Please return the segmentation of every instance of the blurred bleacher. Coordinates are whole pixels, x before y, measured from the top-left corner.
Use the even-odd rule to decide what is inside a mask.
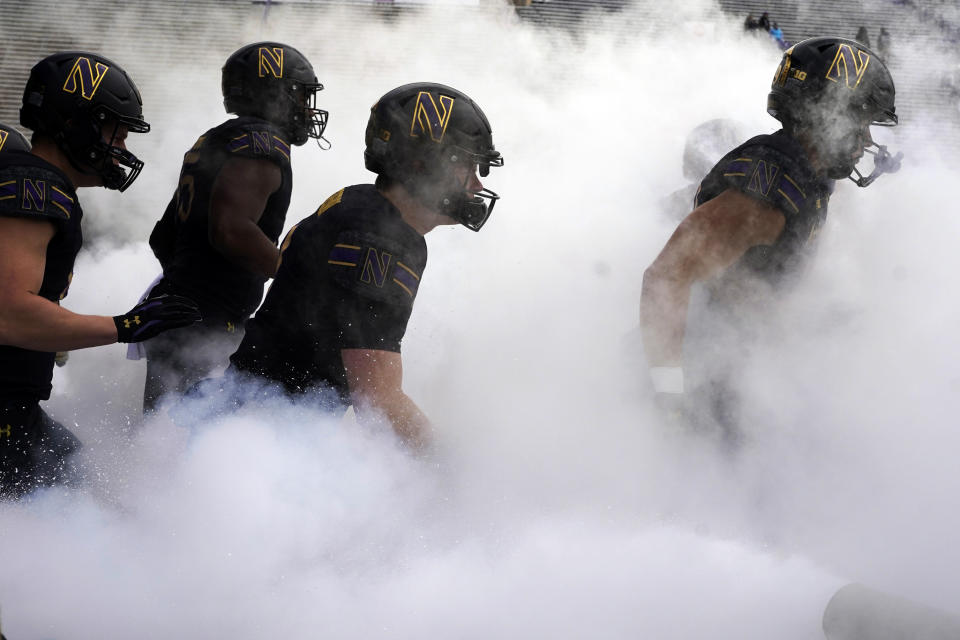
[[[308,24],[317,19],[318,12],[335,6],[347,16],[338,23],[344,30],[371,20],[388,21],[423,9],[419,5],[367,0],[84,0],[81,10],[70,11],[61,0],[1,0],[0,5],[0,119],[16,125],[22,88],[31,64],[51,51],[75,48],[96,50],[109,57],[118,57],[135,78],[145,77],[159,68],[187,68],[198,63],[197,41],[208,51],[230,51],[237,45],[239,33],[256,39],[249,26],[276,14],[286,21]],[[833,34],[852,38],[860,26],[866,27],[875,46],[880,27],[886,27],[892,36],[890,63],[898,86],[898,110],[904,121],[931,118],[959,129],[958,92],[960,76],[955,45],[960,37],[960,7],[952,0],[714,0],[715,11],[702,17],[713,21],[724,12],[732,24],[742,22],[750,12],[756,17],[766,10],[779,25],[788,41],[795,42],[809,36]],[[488,11],[514,11],[519,18],[546,29],[559,29],[574,33],[591,30],[617,30],[620,37],[636,37],[676,27],[676,10],[654,0],[477,0],[474,5],[449,7],[465,13]],[[363,72],[350,49],[325,52],[326,62],[351,71]],[[151,112],[175,108],[176,93],[151,99]],[[477,33],[477,46],[483,46],[486,34]],[[431,39],[442,41],[445,34],[430,34]],[[128,51],[138,53],[131,61]]]
[[[960,77],[956,50],[960,40],[960,6],[952,0],[717,0],[724,12],[744,19],[751,13],[755,18],[767,11],[771,22],[778,22],[787,42],[792,43],[814,36],[832,35],[854,39],[860,26],[867,29],[871,48],[876,49],[880,28],[886,28],[891,38],[890,53],[886,60],[894,77],[897,89],[897,109],[903,123],[926,120],[950,124],[950,130],[944,133],[954,140],[960,138],[955,130],[960,124],[960,98],[957,93]]]

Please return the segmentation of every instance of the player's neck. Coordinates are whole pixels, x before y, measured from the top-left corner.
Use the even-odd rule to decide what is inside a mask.
[[[818,152],[817,147],[809,137],[799,132],[791,135],[799,144],[806,154],[810,165],[818,175],[823,176],[826,174],[826,168],[821,160],[820,154]]]
[[[380,190],[381,194],[399,211],[403,220],[420,235],[424,235],[438,226],[445,223],[445,216],[428,207],[410,193],[405,186],[398,182],[394,182],[385,188]]]
[[[88,175],[78,172],[60,148],[53,142],[44,138],[38,140],[32,145],[31,153],[59,169],[67,177],[74,188],[82,186],[91,186],[84,183],[89,182]]]

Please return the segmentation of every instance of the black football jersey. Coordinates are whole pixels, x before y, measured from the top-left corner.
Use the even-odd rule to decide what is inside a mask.
[[[82,245],[81,221],[83,213],[69,179],[56,167],[27,152],[0,152],[0,215],[50,221],[56,230],[47,247],[44,275],[39,295],[57,303],[67,295],[76,256]],[[9,346],[0,346],[0,397],[24,397],[40,399],[49,399],[55,354],[30,350]]]
[[[248,322],[245,338],[231,360],[234,368],[282,383],[290,393],[323,388],[335,390],[343,402],[349,404],[348,389],[340,350],[352,348],[399,352],[427,258],[425,238],[403,221],[399,211],[370,184],[343,188],[324,202],[316,212],[293,227],[283,241],[281,266],[257,315]]]
[[[735,269],[745,269],[771,283],[776,283],[802,263],[826,218],[828,201],[834,181],[819,177],[810,164],[805,151],[795,140],[781,130],[773,134],[756,136],[724,156],[714,167],[702,182],[696,196],[695,207],[703,204],[729,188],[734,188],[749,196],[771,205],[783,213],[786,221],[782,232],[773,245],[755,246],[746,253]]]
[[[150,244],[163,269],[163,280],[158,286],[160,291],[185,295],[197,303],[205,320],[216,318],[242,322],[254,311],[261,300],[265,278],[239,267],[213,248],[208,239],[209,214],[214,183],[222,167],[230,158],[239,157],[270,160],[280,167],[282,174],[282,185],[268,200],[257,226],[276,244],[283,228],[292,190],[292,173],[290,165],[290,146],[279,129],[267,121],[250,117],[232,119],[204,133],[185,155],[177,190],[150,236]]]

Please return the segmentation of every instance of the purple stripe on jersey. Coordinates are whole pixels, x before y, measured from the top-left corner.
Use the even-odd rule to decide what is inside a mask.
[[[346,262],[357,263],[361,254],[361,249],[356,249],[336,246],[330,251],[329,260],[340,262]]]
[[[0,197],[4,197],[15,196],[17,193],[17,185],[14,181],[13,183],[1,186],[0,187]]]
[[[394,271],[394,278],[406,288],[414,297],[416,294],[419,282],[411,273],[401,267],[397,266]]]
[[[751,166],[751,162],[747,160],[734,160],[729,163],[726,168],[725,173],[745,173],[749,170]]]
[[[779,188],[794,205],[798,206],[805,199],[802,193],[784,176],[780,181]]]
[[[290,153],[290,148],[288,144],[278,138],[274,136],[273,139],[275,148],[281,151],[285,156],[289,157]]]
[[[56,190],[57,189],[51,189],[51,200],[61,206],[68,211],[71,211],[74,203],[72,199]]]
[[[228,147],[231,152],[238,150],[249,145],[248,135],[244,135],[232,140],[228,143]]]

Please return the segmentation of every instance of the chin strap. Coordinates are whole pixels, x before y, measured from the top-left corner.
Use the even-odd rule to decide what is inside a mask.
[[[860,187],[866,187],[873,183],[882,173],[895,173],[900,169],[903,152],[898,152],[894,157],[889,153],[886,146],[873,143],[877,147],[876,151],[866,147],[863,151],[874,155],[874,168],[870,175],[865,177],[854,167],[853,172],[857,177],[849,176],[850,180]]]

